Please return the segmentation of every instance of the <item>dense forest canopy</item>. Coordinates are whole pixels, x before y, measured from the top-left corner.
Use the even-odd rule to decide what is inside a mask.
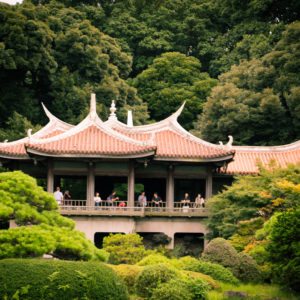
[[[20,5],[11,6],[0,2],[0,139],[12,140],[24,135],[28,127],[37,128],[47,122],[39,102],[43,102],[55,115],[68,122],[75,123],[82,119],[88,108],[89,94],[94,91],[97,95],[97,108],[101,117],[106,118],[111,100],[117,101],[119,119],[125,122],[127,109],[133,109],[135,125],[162,119],[170,114],[186,100],[186,108],[180,119],[181,124],[196,135],[215,143],[221,140],[227,140],[227,135],[232,134],[237,144],[270,145],[289,143],[300,138],[300,1],[256,0],[243,1],[229,0],[99,0],[76,1],[26,0]]]

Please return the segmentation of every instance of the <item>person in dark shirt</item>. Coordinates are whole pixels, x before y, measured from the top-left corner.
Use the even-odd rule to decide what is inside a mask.
[[[119,200],[119,197],[116,196],[116,192],[114,190],[107,198],[108,203],[109,205],[113,205],[114,202]]]
[[[159,197],[157,193],[154,193],[152,199],[152,204],[153,202],[155,207],[159,207],[161,205],[162,201],[161,197]]]

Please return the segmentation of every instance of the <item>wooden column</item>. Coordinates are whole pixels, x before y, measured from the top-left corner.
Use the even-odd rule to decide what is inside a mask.
[[[94,206],[94,200],[95,180],[95,169],[94,164],[90,162],[88,166],[87,184],[87,201],[86,205],[89,206]]]
[[[206,200],[212,197],[212,170],[210,166],[207,169],[206,187],[206,189],[205,196]]]
[[[49,193],[53,193],[54,191],[54,177],[53,166],[53,162],[52,160],[48,160],[48,164],[47,177],[47,190]]]
[[[134,161],[129,161],[128,179],[128,193],[127,195],[128,207],[134,207],[134,200],[135,192],[134,194],[135,180],[135,174],[134,165]]]
[[[171,165],[168,166],[167,180],[166,185],[167,183],[166,190],[166,206],[169,208],[173,208],[174,206],[174,167]]]

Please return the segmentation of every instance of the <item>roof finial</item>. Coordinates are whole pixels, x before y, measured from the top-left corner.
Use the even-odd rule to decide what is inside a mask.
[[[97,114],[96,109],[96,95],[95,93],[91,93],[90,108],[90,116],[92,120],[94,120]]]
[[[127,115],[127,126],[132,127],[133,127],[133,118],[132,111],[130,110],[128,110]]]
[[[183,110],[186,103],[186,101],[183,102],[183,103],[177,111],[170,116],[171,118],[177,120],[178,116],[179,117]]]
[[[32,129],[28,129],[27,131],[27,135],[29,139],[29,142],[32,136]]]
[[[229,140],[226,145],[227,148],[231,149],[232,148],[233,140],[233,136],[230,135],[228,136]]]
[[[110,113],[111,111],[109,118],[110,119],[117,119],[117,117],[115,113],[117,109],[116,108],[115,104],[115,100],[112,100],[111,106],[110,109]]]

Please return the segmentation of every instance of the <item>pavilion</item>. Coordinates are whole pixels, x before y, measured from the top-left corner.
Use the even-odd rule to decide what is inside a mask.
[[[96,96],[92,93],[89,113],[85,119],[75,126],[63,122],[50,113],[43,104],[43,108],[49,120],[48,124],[32,135],[30,129],[27,136],[17,141],[0,143],[0,165],[12,170],[21,170],[37,178],[49,193],[53,193],[55,187],[60,186],[71,191],[72,201],[61,206],[62,214],[69,215],[73,218],[77,216],[94,216],[103,223],[108,221],[109,216],[123,216],[122,225],[116,227],[116,222],[99,231],[120,232],[125,225],[124,232],[138,231],[136,221],[128,227],[124,222],[125,217],[133,219],[137,217],[160,217],[156,231],[168,221],[162,217],[172,217],[179,232],[206,232],[205,226],[195,229],[195,221],[207,216],[207,211],[203,208],[194,208],[183,212],[180,201],[186,191],[190,194],[192,202],[199,192],[207,199],[222,189],[225,184],[231,184],[234,174],[254,174],[258,172],[257,161],[267,164],[272,160],[276,160],[279,165],[285,166],[289,163],[296,163],[300,161],[300,141],[288,145],[268,147],[232,146],[232,136],[226,145],[209,143],[192,135],[176,121],[184,108],[184,103],[175,113],[163,120],[149,125],[133,126],[132,116],[129,112],[127,125],[117,119],[115,103],[112,103],[108,120],[104,122],[98,116],[96,110]],[[126,186],[127,195],[120,200],[126,202],[126,208],[119,209],[115,207],[96,210],[93,199],[95,192],[99,192],[103,200],[118,186]],[[135,188],[142,185],[149,201],[155,191],[164,199],[160,209],[155,211],[148,207],[142,210],[137,208]],[[180,229],[181,223],[178,219],[194,217],[189,228],[185,221],[185,229]],[[94,239],[93,235],[101,227],[100,223],[93,228],[89,238]],[[91,226],[86,219],[82,227],[77,219],[79,228],[85,231],[84,226]],[[141,229],[148,232],[152,230],[143,224]],[[172,229],[166,232],[172,236]]]

